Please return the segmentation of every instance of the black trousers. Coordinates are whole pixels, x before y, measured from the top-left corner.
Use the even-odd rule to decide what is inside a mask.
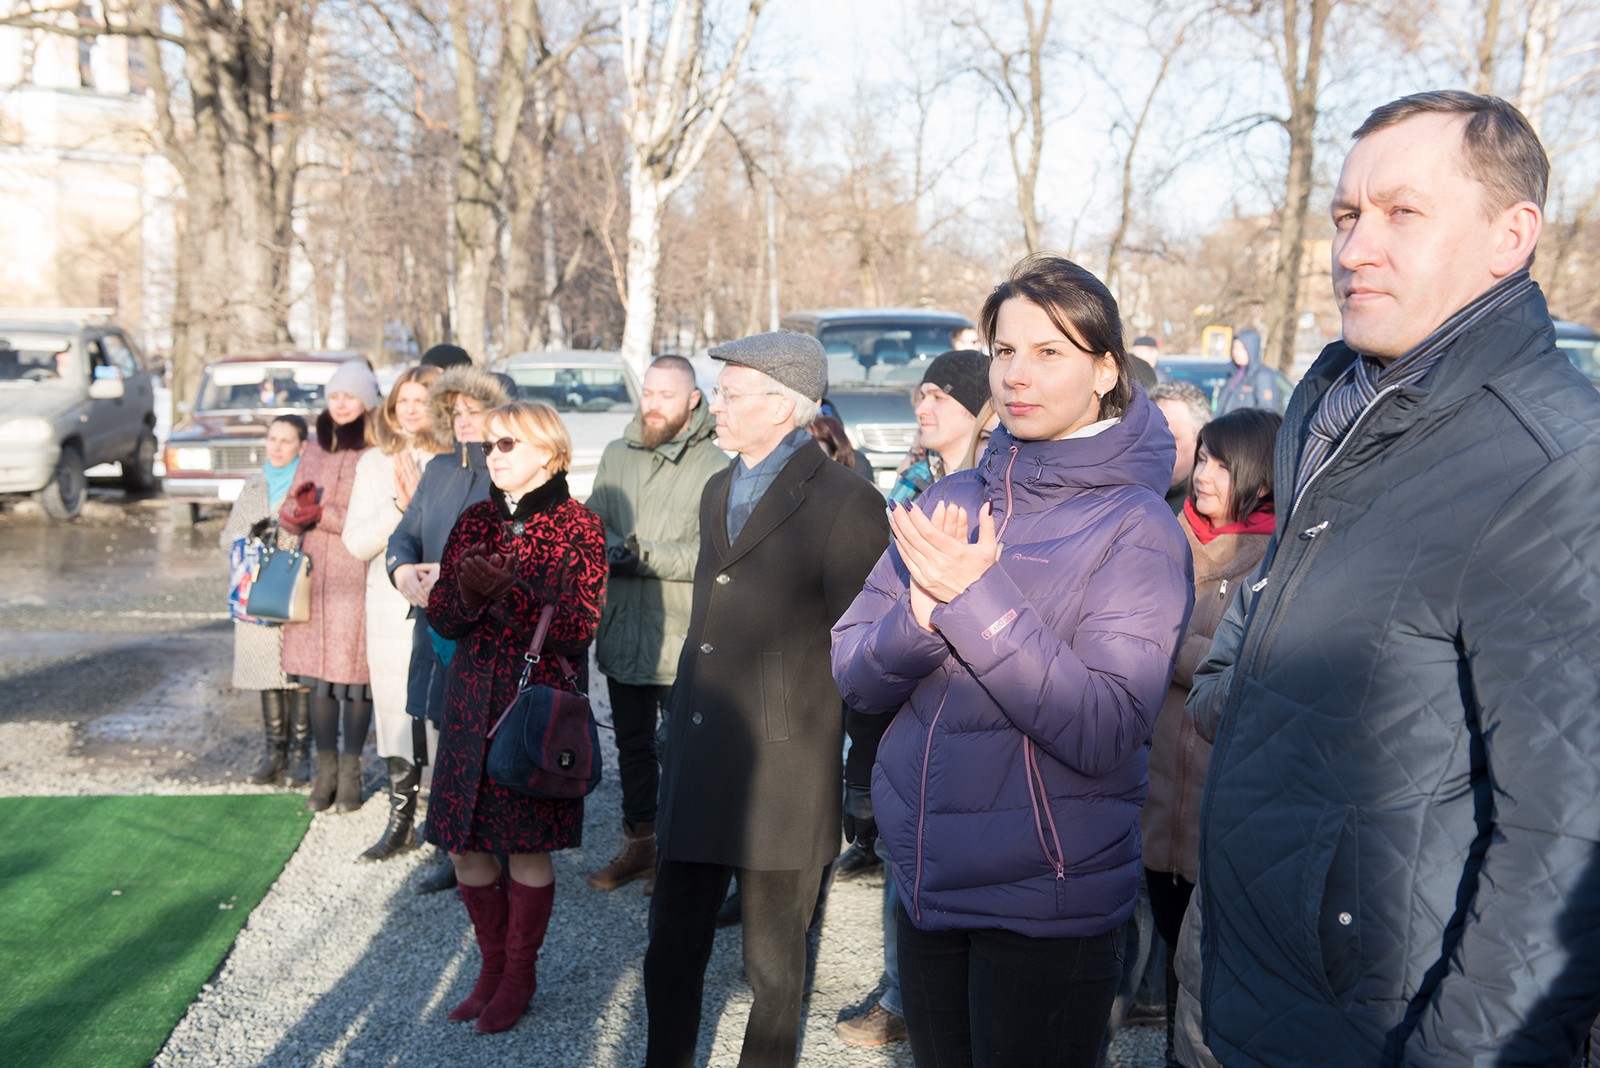
[[[913,1054],[917,1068],[1009,1068],[1023,1064],[1034,1068],[1093,1068],[1122,970],[1121,929],[1085,938],[1036,938],[1002,930],[922,931],[914,925],[903,905],[897,916],[898,953],[903,1007]]]
[[[653,822],[656,816],[659,779],[657,740],[658,716],[663,713],[670,693],[670,686],[626,684],[608,678],[607,683],[618,751],[618,770],[623,793],[623,817],[630,827]]]
[[[702,1012],[704,976],[713,946],[717,913],[736,868],[661,859],[657,863],[655,888],[650,907],[650,938],[644,962],[644,985],[648,1018],[647,1068],[692,1068]],[[791,1068],[796,1062],[806,966],[806,931],[818,889],[818,871],[761,871],[737,869],[741,885],[744,965],[754,996],[739,1063],[742,1068]]]

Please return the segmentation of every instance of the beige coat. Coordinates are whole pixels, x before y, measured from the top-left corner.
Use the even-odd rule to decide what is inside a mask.
[[[410,760],[414,758],[413,718],[406,713],[407,681],[413,641],[411,607],[392,584],[384,565],[385,548],[403,513],[395,504],[394,456],[373,447],[360,455],[342,536],[344,546],[356,559],[368,561],[365,584],[366,653],[373,702],[377,752],[382,757],[398,756]],[[420,470],[434,454],[414,447],[409,450]]]
[[[365,593],[367,564],[347,551],[340,536],[346,521],[357,465],[366,448],[358,442],[330,451],[333,424],[325,412],[318,417],[316,437],[307,444],[296,475],[296,485],[311,481],[322,489],[322,517],[305,535],[302,544],[312,561],[311,620],[284,626],[283,667],[288,674],[343,684],[365,684],[370,680],[365,648]]]
[[[282,627],[235,621],[234,662],[232,680],[235,689],[248,690],[284,689],[290,686],[282,667]],[[219,539],[220,546],[225,554],[230,552],[234,541],[247,535],[251,526],[269,516],[269,493],[264,476],[257,475],[246,482],[234,504]]]
[[[1262,561],[1270,535],[1262,534],[1220,535],[1204,546],[1198,541],[1185,514],[1178,516],[1193,555],[1196,590],[1193,610],[1178,653],[1173,680],[1154,729],[1151,753],[1149,795],[1141,815],[1144,867],[1156,872],[1178,872],[1191,883],[1198,882],[1198,833],[1202,792],[1213,746],[1198,735],[1184,707],[1195,669],[1206,657],[1223,614],[1240,586]]]

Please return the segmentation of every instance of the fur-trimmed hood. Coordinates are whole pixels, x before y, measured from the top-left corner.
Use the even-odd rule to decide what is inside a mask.
[[[488,410],[508,404],[512,398],[505,388],[501,377],[474,366],[460,366],[448,370],[440,376],[430,389],[429,398],[431,417],[435,435],[442,441],[454,442],[452,410],[457,396],[464,394],[478,401]]]

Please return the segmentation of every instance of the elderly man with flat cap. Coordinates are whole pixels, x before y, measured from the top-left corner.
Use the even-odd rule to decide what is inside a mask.
[[[884,501],[868,482],[827,458],[806,429],[826,388],[826,357],[820,342],[808,335],[778,332],[749,337],[710,350],[724,364],[712,402],[718,444],[738,459],[707,482],[700,502],[700,546],[689,626],[670,703],[656,828],[658,859],[644,974],[648,1021],[647,1066],[661,1068],[693,1065],[699,1029],[704,973],[711,952],[718,908],[735,873],[741,885],[744,963],[754,996],[740,1061],[742,1067],[795,1064],[806,960],[806,935],[824,866],[838,853],[841,813],[839,758],[843,740],[840,701],[830,668],[830,629],[852,601],[889,540]]]

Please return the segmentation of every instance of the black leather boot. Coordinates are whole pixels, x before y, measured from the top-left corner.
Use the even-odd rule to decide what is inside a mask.
[[[333,751],[319,750],[315,754],[315,771],[310,794],[305,806],[308,811],[315,812],[325,811],[332,804],[339,773],[339,754]]]
[[[361,808],[363,787],[360,755],[340,753],[338,757],[337,778],[336,810],[341,813],[353,812]]]
[[[421,775],[421,768],[400,757],[388,757],[387,762],[390,812],[387,824],[378,841],[357,858],[363,861],[380,861],[415,847],[412,831],[417,804]]]
[[[289,733],[284,780],[286,787],[297,788],[305,786],[311,780],[311,746],[312,738],[308,694],[300,688],[278,691],[284,695],[289,725]]]
[[[257,785],[275,782],[285,769],[288,740],[288,722],[284,690],[270,689],[261,691],[261,698],[264,739],[264,749],[260,761],[248,775],[248,781]]]

